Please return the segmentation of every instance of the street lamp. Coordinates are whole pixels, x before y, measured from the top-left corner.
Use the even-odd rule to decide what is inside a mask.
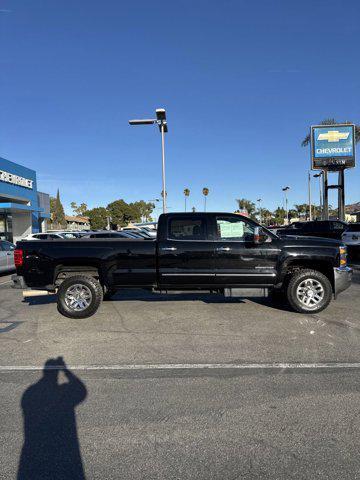
[[[289,188],[291,187],[287,186],[281,189],[283,190],[281,191],[285,192],[285,202],[286,212],[287,226],[289,223],[288,206],[288,202],[287,191],[291,189]]]
[[[319,194],[320,204],[319,202],[320,208],[320,217],[321,219],[323,215],[322,198],[322,179],[323,171],[322,171],[318,173],[313,175],[314,178],[319,178]]]
[[[260,197],[259,199],[257,199],[258,204],[259,202],[259,215],[260,219],[259,223],[262,224],[262,217],[261,204],[262,200]]]
[[[160,108],[156,110],[156,119],[139,119],[129,120],[129,125],[141,125],[158,124],[161,135],[162,155],[162,191],[166,192],[165,164],[165,135],[168,131],[166,116],[166,112],[165,109]],[[163,213],[166,213],[166,195],[162,195],[163,207]]]

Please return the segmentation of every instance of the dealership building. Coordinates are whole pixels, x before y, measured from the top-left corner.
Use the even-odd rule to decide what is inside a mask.
[[[46,231],[46,223],[50,216],[50,199],[48,194],[42,193],[37,191],[37,187],[36,172],[33,170],[0,157],[0,239],[5,239],[12,242],[16,242],[30,234],[42,231]]]

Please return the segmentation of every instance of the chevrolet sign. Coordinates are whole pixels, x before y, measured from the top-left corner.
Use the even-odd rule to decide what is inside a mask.
[[[321,169],[336,170],[353,167],[355,166],[355,129],[354,125],[346,124],[339,124],[337,125],[324,125],[311,127],[311,141],[312,163],[312,169]]]
[[[0,181],[2,181],[16,185],[31,189],[33,188],[33,180],[27,179],[23,177],[1,170],[0,171]]]

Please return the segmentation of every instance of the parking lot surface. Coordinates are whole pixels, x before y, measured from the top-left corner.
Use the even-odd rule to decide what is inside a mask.
[[[0,276],[0,409],[1,439],[0,478],[26,478],[26,455],[42,457],[42,469],[52,478],[64,478],[65,458],[70,458],[74,467],[72,478],[201,478],[205,479],[268,478],[359,478],[360,404],[359,388],[360,356],[360,271],[356,269],[353,285],[323,312],[315,315],[302,315],[264,299],[224,299],[217,295],[195,293],[162,295],[141,291],[123,291],[108,302],[104,302],[95,316],[80,321],[63,317],[57,312],[53,297],[38,297],[25,302],[20,292],[10,289],[9,276]],[[74,391],[68,390],[67,398],[74,399],[69,410],[55,409],[58,390],[48,388],[48,375],[41,370],[47,360],[63,356],[73,375]],[[43,431],[27,421],[27,429],[23,430],[23,418],[34,418],[36,412],[36,425],[45,424]],[[66,381],[64,373],[59,374],[59,383]],[[82,396],[75,393],[81,384]],[[39,444],[48,446],[39,453]]]

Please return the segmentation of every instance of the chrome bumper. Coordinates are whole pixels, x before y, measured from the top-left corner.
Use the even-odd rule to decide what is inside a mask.
[[[337,267],[335,268],[334,269],[334,297],[336,298],[338,294],[350,287],[352,278],[353,270],[352,268],[348,267],[341,268]]]

